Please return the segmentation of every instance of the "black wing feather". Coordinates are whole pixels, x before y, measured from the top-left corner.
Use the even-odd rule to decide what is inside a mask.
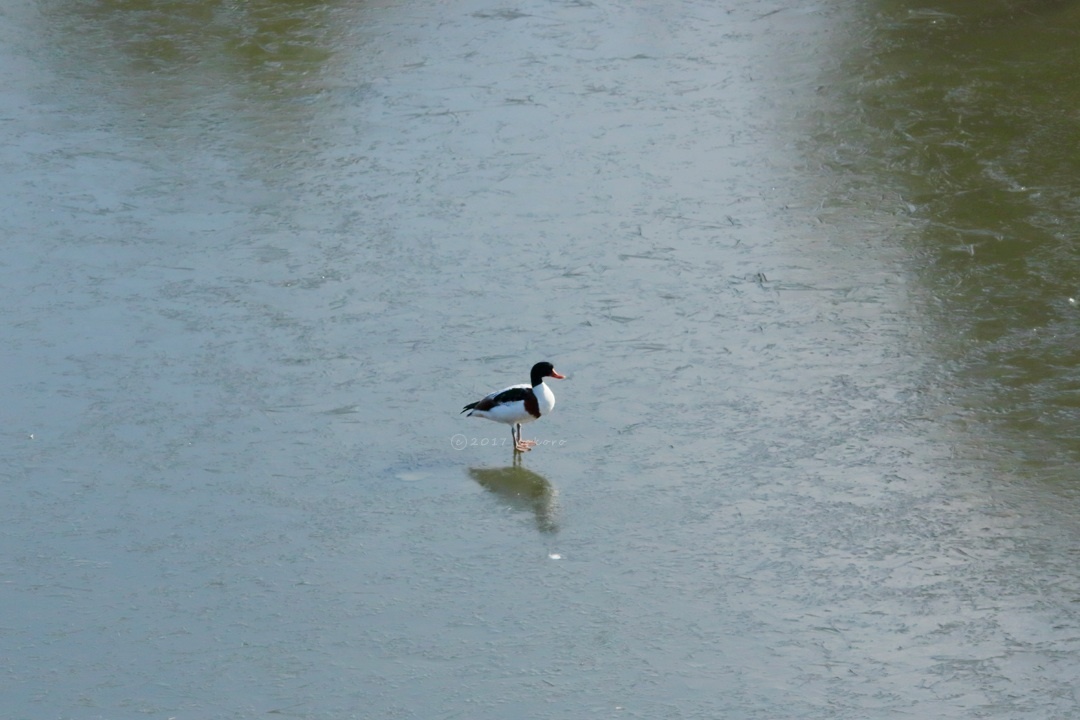
[[[533,392],[531,387],[511,387],[487,396],[479,401],[465,406],[462,411],[463,413],[469,410],[489,410],[499,405],[506,404],[518,401],[523,401],[527,402],[530,396]]]

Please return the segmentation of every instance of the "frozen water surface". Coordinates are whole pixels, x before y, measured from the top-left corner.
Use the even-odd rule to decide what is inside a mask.
[[[0,675],[7,718],[761,718],[1073,718],[1080,629],[1076,309],[1077,148],[1074,118],[1076,12],[1071,3],[746,2],[235,2],[13,0],[0,14],[0,224],[5,249],[0,261],[0,454]],[[459,417],[459,407],[493,389],[526,380],[530,365],[546,358],[570,379],[552,382],[558,408],[525,431],[541,445],[515,462],[506,426]]]

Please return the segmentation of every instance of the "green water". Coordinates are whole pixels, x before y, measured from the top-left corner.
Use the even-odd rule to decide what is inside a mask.
[[[909,3],[873,3],[864,8],[857,35],[820,90],[833,106],[822,111],[810,151],[837,180],[831,198],[841,207],[868,207],[897,216],[891,238],[909,251],[920,287],[919,300],[948,384],[964,421],[993,431],[979,439],[996,450],[1068,481],[1077,456],[1078,360],[1078,262],[1076,232],[1080,135],[1074,116],[1080,92],[1068,81],[1077,68],[1073,48],[1079,17],[1074,3],[1046,2],[960,3],[916,7]]]
[[[647,718],[1064,718],[1076,715],[1078,611],[1077,364],[1075,43],[1080,17],[1071,3],[727,2],[219,2],[16,0],[0,10],[0,308],[0,677],[7,718]],[[457,414],[484,393],[521,381],[540,359],[560,369],[555,413],[526,428],[537,449],[514,458],[508,428]]]

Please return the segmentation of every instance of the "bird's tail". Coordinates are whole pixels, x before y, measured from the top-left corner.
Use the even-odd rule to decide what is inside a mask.
[[[474,402],[465,406],[461,412],[462,413],[464,413],[473,409],[478,405],[478,402]]]

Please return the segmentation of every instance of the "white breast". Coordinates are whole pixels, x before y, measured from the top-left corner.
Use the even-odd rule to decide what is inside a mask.
[[[555,398],[551,390],[547,387],[546,383],[542,382],[539,385],[534,387],[533,390],[537,398],[539,409],[541,416],[546,416],[553,410],[555,403]]]

